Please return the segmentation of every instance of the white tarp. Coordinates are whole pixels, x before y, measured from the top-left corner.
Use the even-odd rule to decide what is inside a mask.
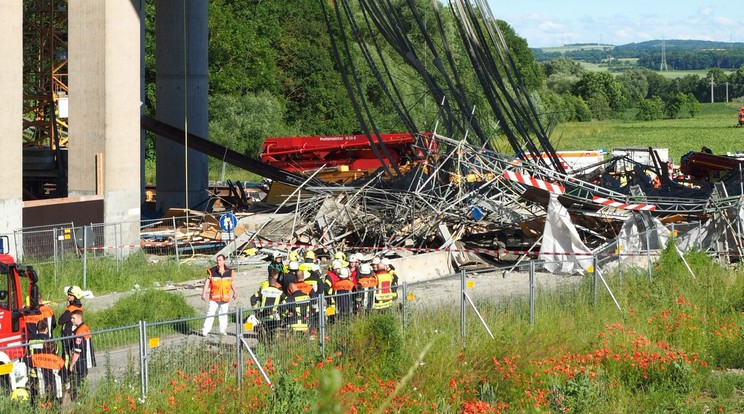
[[[626,220],[623,225],[618,236],[620,244],[619,254],[621,259],[637,256],[641,254],[647,254],[648,249],[657,251],[665,248],[669,238],[669,230],[657,219],[650,216],[646,211],[639,214],[635,214]],[[646,214],[646,220],[652,223],[652,228],[647,229],[642,214]]]
[[[545,269],[552,273],[580,273],[589,268],[592,264],[591,250],[584,244],[572,222],[567,210],[558,200],[558,195],[551,192],[548,210],[539,257],[544,263]]]

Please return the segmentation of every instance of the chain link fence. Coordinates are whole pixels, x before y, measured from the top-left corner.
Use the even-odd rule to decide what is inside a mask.
[[[493,337],[491,326],[511,310],[521,310],[517,318],[534,323],[536,312],[541,311],[535,305],[540,297],[548,294],[557,286],[548,284],[542,267],[533,260],[510,270],[519,273],[519,278],[505,278],[503,269],[491,268],[476,272],[462,272],[444,277],[437,298],[425,300],[427,283],[420,283],[410,286],[406,283],[398,286],[393,306],[383,310],[366,309],[355,306],[347,313],[343,313],[341,302],[357,303],[358,292],[326,296],[322,294],[306,303],[309,311],[296,330],[290,322],[278,324],[272,329],[262,315],[272,314],[274,307],[237,308],[228,312],[228,334],[201,335],[206,316],[164,321],[142,321],[133,325],[92,332],[90,339],[95,351],[96,366],[89,370],[85,392],[94,393],[101,385],[125,387],[141,399],[168,387],[180,378],[210,374],[209,377],[232,378],[240,386],[246,380],[270,383],[295,362],[298,349],[313,349],[319,360],[334,354],[356,352],[354,348],[368,333],[361,330],[362,320],[378,314],[391,315],[405,337],[420,337],[433,334],[425,331],[434,319],[437,332],[445,335],[454,347],[463,347],[474,332],[484,332]],[[43,341],[56,343],[59,350],[66,349],[64,343],[77,337],[66,337]],[[262,373],[249,379],[244,378],[247,366]],[[0,352],[10,353],[12,349],[29,348],[31,344],[20,344],[14,347],[0,348]],[[279,309],[286,316],[297,304]],[[501,289],[512,293],[495,297],[493,293]],[[516,285],[504,290],[504,282]]]

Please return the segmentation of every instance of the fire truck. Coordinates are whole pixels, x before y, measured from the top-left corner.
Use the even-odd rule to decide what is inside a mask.
[[[39,294],[36,282],[38,278],[34,269],[30,266],[18,265],[9,253],[9,241],[7,236],[1,236],[0,241],[0,384],[13,392],[24,389],[28,380],[25,359],[27,352],[27,347],[21,345],[28,342],[28,334],[23,316],[34,312],[33,309],[38,309]],[[31,306],[25,306],[24,300],[27,296]]]

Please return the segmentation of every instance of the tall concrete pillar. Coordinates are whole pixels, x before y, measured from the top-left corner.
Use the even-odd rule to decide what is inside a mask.
[[[16,0],[0,0],[0,35],[3,54],[0,66],[0,88],[3,92],[3,96],[0,100],[0,145],[2,156],[2,167],[0,167],[0,235],[12,234],[14,230],[21,228],[23,207],[22,194],[22,176],[23,84],[23,2]],[[21,254],[20,247],[16,248],[12,235],[8,240],[10,243],[9,252],[18,258]]]
[[[207,25],[208,3],[204,1],[156,0],[156,119],[206,138],[208,129],[208,114],[207,110],[208,92],[207,66],[208,32]],[[204,209],[207,200],[208,174],[207,156],[192,150],[185,151],[184,146],[159,139],[156,145],[157,166],[156,171],[157,186],[156,191],[157,207],[164,210],[174,207]]]
[[[68,44],[69,68],[69,196],[99,195],[104,197],[104,222],[109,223],[128,222],[120,229],[107,226],[105,240],[107,246],[138,243],[140,210],[140,67],[141,17],[145,0],[111,1],[69,0]]]

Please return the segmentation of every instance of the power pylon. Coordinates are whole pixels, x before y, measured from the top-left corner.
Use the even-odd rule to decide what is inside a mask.
[[[666,60],[665,41],[666,40],[662,40],[662,49],[661,56],[660,71],[668,71],[667,63]]]

